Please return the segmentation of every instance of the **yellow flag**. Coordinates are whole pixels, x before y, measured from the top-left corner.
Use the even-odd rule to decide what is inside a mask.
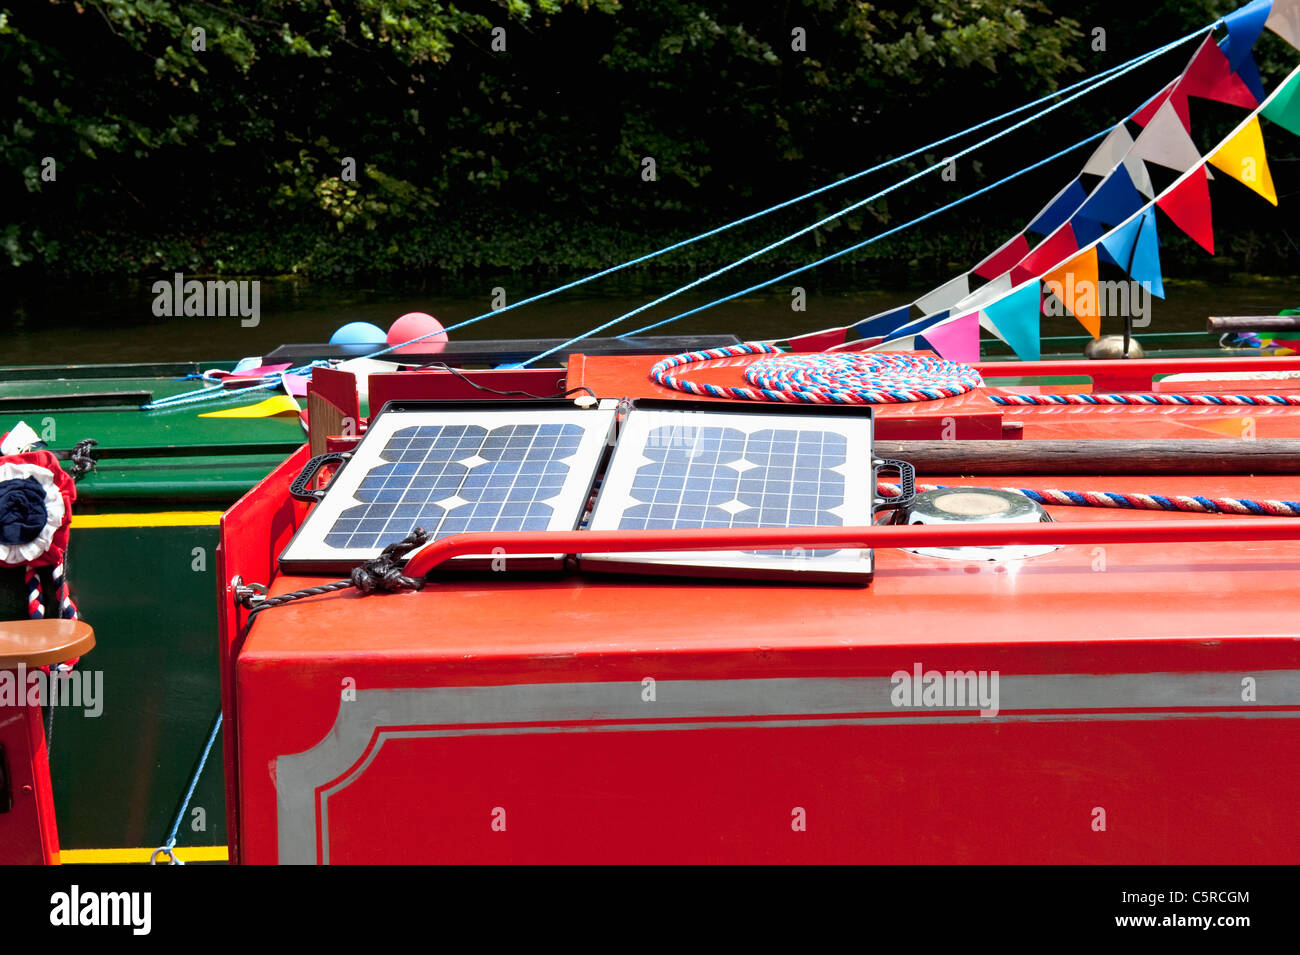
[[[299,415],[300,411],[298,403],[292,398],[286,395],[278,395],[255,404],[201,414],[200,417],[235,418],[258,418],[282,415]]]
[[[1100,337],[1100,320],[1098,298],[1098,260],[1095,246],[1090,248],[1077,255],[1059,268],[1042,276],[1043,285],[1055,295],[1094,338]]]
[[[1276,206],[1278,201],[1266,158],[1258,117],[1252,117],[1248,124],[1209,158],[1210,163],[1244,184]]]

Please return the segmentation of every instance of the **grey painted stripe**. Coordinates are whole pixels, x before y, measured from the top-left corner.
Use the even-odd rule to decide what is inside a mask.
[[[583,722],[598,720],[679,719],[702,718],[705,723],[634,723],[615,726],[535,727],[408,731],[416,736],[438,736],[573,732],[607,732],[755,726],[881,725],[934,721],[934,716],[905,717],[890,701],[891,681],[887,677],[657,681],[655,702],[643,702],[640,682],[540,684],[497,686],[361,690],[354,701],[344,702],[329,734],[310,750],[276,759],[277,816],[279,856],[282,863],[311,864],[316,858],[316,787],[336,778],[340,781],[323,794],[320,810],[328,860],[327,798],[357,779],[374,755],[355,767],[378,728],[417,725]],[[1256,705],[1300,706],[1300,670],[1278,670],[1253,673],[1198,673],[999,675],[999,716],[966,715],[937,717],[946,723],[1154,719],[1209,717],[1290,718],[1298,714],[1236,709],[1205,713],[1185,712],[1197,708],[1250,707],[1241,700],[1243,679],[1256,680]],[[711,722],[709,718],[789,716],[789,720]],[[1171,712],[1151,714],[1105,713],[1118,708],[1161,708]],[[1076,709],[1095,712],[1027,714],[1007,711]],[[850,713],[880,715],[832,719],[806,718]]]

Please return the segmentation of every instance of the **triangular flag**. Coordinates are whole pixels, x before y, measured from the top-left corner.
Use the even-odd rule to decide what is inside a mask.
[[[1178,81],[1176,79],[1129,118],[1140,126],[1145,127],[1159,110],[1167,103],[1184,128],[1185,132],[1190,133],[1190,116],[1186,94],[1180,92],[1175,88]]]
[[[889,336],[895,329],[910,322],[912,318],[910,304],[874,315],[857,323],[852,328],[864,337]]]
[[[1106,179],[1096,188],[1088,199],[1075,214],[1079,218],[1088,219],[1108,225],[1115,225],[1127,219],[1146,203],[1135,186],[1126,168],[1121,165],[1114,168]]]
[[[959,318],[932,327],[924,332],[923,338],[930,348],[941,357],[948,360],[967,363],[978,362],[980,358],[979,329],[979,316],[976,311]]]
[[[223,377],[223,381],[227,379],[252,379],[257,380],[283,371],[291,367],[291,363],[279,363],[281,364],[263,365],[239,369]]]
[[[283,374],[281,382],[287,394],[292,397],[306,397],[307,391],[308,379],[302,376],[294,374]]]
[[[299,416],[300,410],[298,403],[291,397],[282,394],[267,399],[256,404],[200,414],[199,417],[227,418],[259,418],[283,415]]]
[[[1156,201],[1156,205],[1169,216],[1174,223],[1212,255],[1214,254],[1210,199],[1204,167],[1198,167]]]
[[[1099,240],[1107,231],[1108,227],[1116,225],[1128,218],[1145,204],[1145,197],[1135,188],[1125,166],[1119,166],[1097,189],[1071,221],[1080,247]],[[1103,257],[1109,259],[1108,255],[1103,252]]]
[[[1243,128],[1210,156],[1208,161],[1265,198],[1276,206],[1278,201],[1265,153],[1258,117],[1252,116]]]
[[[1078,247],[1082,247],[1096,241],[1107,231],[1107,227],[1094,220],[1076,215],[1069,221]]]
[[[945,310],[970,293],[969,274],[967,273],[953,279],[929,293],[917,299],[915,304],[927,315]]]
[[[1025,231],[1043,235],[1051,234],[1070,218],[1087,197],[1087,192],[1077,178],[1061,190],[1037,216],[1029,224]]]
[[[1106,137],[1084,166],[1082,172],[1104,177],[1109,174],[1114,167],[1120,163],[1133,145],[1133,139],[1124,124],[1120,122]]]
[[[1208,36],[1178,82],[1175,91],[1183,95],[1200,97],[1252,109],[1258,105],[1258,101],[1243,81],[1232,69],[1225,54]]]
[[[889,339],[864,350],[873,352],[878,351],[896,352],[901,351],[913,351],[917,349],[917,339],[914,335],[897,339]]]
[[[1300,135],[1300,72],[1296,72],[1288,79],[1262,111],[1262,115],[1296,135]]]
[[[1009,344],[1020,359],[1030,361],[1041,360],[1040,322],[1041,316],[1041,287],[1036,281],[1015,291],[1005,298],[986,306],[982,311],[1003,339]]]
[[[1037,247],[1018,265],[1010,271],[1013,287],[1039,276],[1044,271],[1052,268],[1069,257],[1079,249],[1071,225],[1066,223]]]
[[[967,297],[954,304],[953,311],[959,314],[980,309],[986,303],[994,300],[1011,291],[1013,286],[1010,272],[1005,272],[974,291]]]
[[[1234,70],[1258,102],[1262,102],[1266,96],[1262,80],[1253,56],[1248,53],[1240,63],[1233,66]],[[1226,40],[1219,45],[1227,55]]]
[[[1155,194],[1154,188],[1144,162],[1139,158],[1130,154],[1123,161],[1123,166],[1128,173],[1135,188],[1147,199],[1153,199]]]
[[[1300,48],[1300,0],[1274,0],[1265,25],[1269,29],[1294,47]]]
[[[1133,280],[1150,287],[1152,294],[1164,298],[1164,293],[1159,258],[1155,217],[1153,209],[1147,208],[1143,213],[1102,238],[1098,251],[1104,251],[1112,261],[1127,272]]]
[[[847,336],[847,328],[839,328],[813,333],[795,338],[787,339],[792,351],[799,352],[821,352],[833,346],[844,343]]]
[[[1143,160],[1174,169],[1180,174],[1200,162],[1200,153],[1175,113],[1172,105],[1166,102],[1156,111],[1143,131],[1134,142],[1133,155]]]
[[[937,325],[949,320],[949,313],[946,311],[933,315],[922,317],[896,329],[891,335],[901,337],[915,335]],[[891,339],[887,336],[886,344]]]
[[[1253,1],[1226,15],[1222,19],[1228,31],[1228,35],[1220,45],[1233,69],[1239,69],[1242,63],[1250,58],[1250,52],[1268,20],[1274,5],[1272,0],[1251,0]]]
[[[1100,335],[1100,319],[1098,307],[1098,265],[1096,248],[1090,247],[1059,268],[1044,275],[1042,281],[1044,288],[1058,298],[1095,340]]]
[[[1031,250],[1024,234],[1020,234],[1005,243],[994,252],[983,260],[973,269],[973,273],[981,278],[991,279],[1005,272],[1022,260]]]

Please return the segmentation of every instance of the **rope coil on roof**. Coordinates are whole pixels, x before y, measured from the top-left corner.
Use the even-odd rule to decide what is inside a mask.
[[[959,396],[983,385],[979,373],[969,365],[930,356],[907,354],[817,353],[786,354],[766,343],[745,343],[726,347],[678,354],[662,360],[651,369],[651,378],[659,385],[701,396],[760,401],[854,404],[906,403]],[[773,356],[757,360],[745,368],[744,375],[752,387],[725,386],[678,377],[670,372],[699,362],[750,354],[765,354]]]

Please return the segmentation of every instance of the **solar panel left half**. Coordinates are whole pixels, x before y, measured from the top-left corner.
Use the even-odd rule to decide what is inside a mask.
[[[345,569],[377,556],[383,548],[421,526],[436,539],[463,532],[575,530],[582,519],[602,457],[610,442],[616,414],[614,407],[529,409],[515,406],[508,409],[420,410],[387,411],[377,417],[322,499],[310,513],[279,559],[286,570]],[[554,566],[562,554],[512,558],[511,567]],[[492,554],[455,559],[459,567],[478,566]]]

